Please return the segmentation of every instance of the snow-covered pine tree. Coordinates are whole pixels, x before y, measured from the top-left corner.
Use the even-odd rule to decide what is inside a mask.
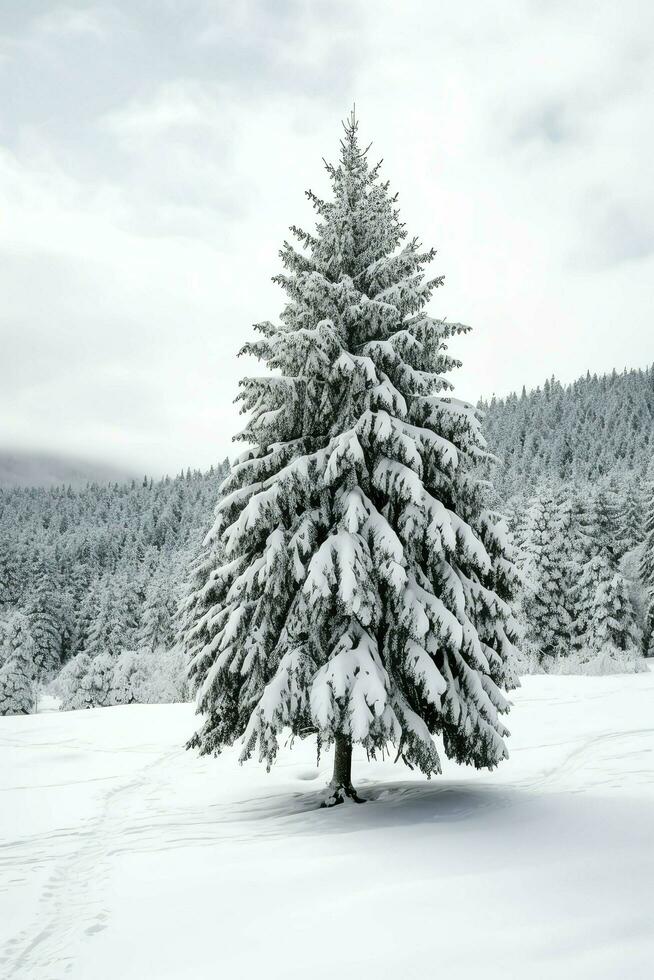
[[[633,611],[626,581],[619,571],[611,569],[603,551],[590,560],[588,568],[594,582],[595,587],[588,618],[588,630],[586,636],[586,648],[589,653],[597,655],[612,655],[615,651],[628,654],[635,659],[640,656],[640,639],[635,623]]]
[[[37,663],[38,648],[31,632],[29,618],[16,610],[8,614],[0,623],[0,715],[29,714],[35,709]]]
[[[527,638],[542,665],[550,665],[557,656],[565,656],[569,651],[570,622],[565,603],[567,580],[561,514],[551,487],[545,485],[535,497],[530,508],[525,548],[526,558],[524,569],[526,585],[523,603],[527,632]]]
[[[115,657],[124,649],[130,649],[133,645],[134,632],[133,609],[128,590],[124,587],[124,582],[120,576],[108,574],[100,581],[99,602],[93,620],[89,628],[84,651],[92,658],[99,654],[107,653]]]
[[[561,557],[562,563],[561,598],[567,614],[567,625],[569,637],[569,648],[566,652],[579,650],[583,644],[586,626],[584,612],[584,601],[579,589],[583,567],[590,556],[591,528],[592,517],[589,511],[589,501],[581,488],[575,484],[561,484],[558,490],[558,513],[561,535]]]
[[[57,588],[57,577],[53,561],[50,566],[42,564],[37,568],[32,589],[25,603],[24,609],[30,621],[30,631],[36,646],[36,665],[41,676],[50,677],[61,667],[61,656],[62,642],[60,617],[61,597],[61,590]]]
[[[514,495],[503,508],[513,544],[515,564],[521,569],[526,557],[525,551],[528,528],[528,508],[524,496]]]
[[[175,643],[175,622],[179,603],[179,599],[173,584],[175,580],[170,569],[165,569],[166,574],[153,576],[146,590],[145,599],[142,612],[141,626],[138,632],[137,643],[139,648],[143,647],[153,650],[157,648],[170,649]]]
[[[644,651],[647,656],[654,656],[654,464],[651,464],[648,474],[648,478],[645,484],[645,531],[640,568],[640,577],[646,594],[645,607],[645,621],[643,641]]]
[[[623,553],[628,553],[641,544],[644,536],[644,507],[643,488],[638,478],[623,481],[624,497],[625,502],[619,516],[620,520],[620,531],[621,549]]]
[[[501,689],[513,687],[512,659],[515,624],[509,605],[517,576],[507,553],[505,529],[485,507],[485,486],[472,471],[486,456],[475,408],[448,396],[443,374],[458,364],[447,352],[447,341],[468,328],[429,317],[424,308],[441,279],[425,279],[424,268],[435,255],[407,237],[393,197],[360,147],[354,113],[347,122],[338,166],[326,165],[334,194],[330,201],[308,193],[319,219],[314,234],[291,228],[301,248],[285,243],[280,253],[285,272],[274,278],[289,297],[278,325],[259,323],[261,338],[243,349],[266,363],[272,374],[243,380],[240,398],[251,418],[239,438],[254,445],[241,456],[223,486],[210,541],[218,566],[209,569],[187,608],[196,613],[187,633],[191,674],[206,721],[189,744],[212,753],[242,737],[242,761],[256,752],[269,767],[277,754],[280,730],[287,728],[297,737],[317,732],[319,745],[336,744],[330,803],[356,796],[351,783],[352,744],[361,743],[372,757],[394,744],[398,758],[430,775],[441,769],[433,734],[440,733],[448,757],[490,769],[507,756],[501,715],[509,709]]]
[[[639,656],[639,635],[627,583],[620,572],[616,539],[616,524],[613,499],[602,487],[595,496],[592,522],[589,526],[589,556],[582,568],[577,590],[579,615],[578,636],[578,646],[584,658],[607,657],[621,660],[623,654],[634,660]]]

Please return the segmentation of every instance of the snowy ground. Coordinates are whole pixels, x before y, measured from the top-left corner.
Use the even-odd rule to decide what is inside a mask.
[[[133,706],[0,719],[0,977],[35,980],[166,980],[170,978],[414,978],[594,978],[651,978],[654,974],[652,887],[654,880],[654,674],[614,677],[528,677],[514,699],[510,761],[491,774],[450,767],[430,784],[402,767],[356,760],[357,782],[371,804],[316,810],[318,790],[327,780],[329,759],[317,771],[309,743],[285,753],[270,776],[256,764],[238,767],[232,755],[202,760],[180,748],[195,722],[190,705]]]

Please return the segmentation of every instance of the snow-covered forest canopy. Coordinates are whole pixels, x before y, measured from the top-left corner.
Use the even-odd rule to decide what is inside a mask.
[[[648,366],[645,370],[626,370],[599,377],[589,374],[565,386],[552,377],[536,390],[480,402],[479,406],[484,414],[484,432],[490,447],[500,460],[492,479],[503,500],[515,494],[531,493],[545,480],[593,482],[614,475],[618,480],[644,478],[654,451],[654,370]]]
[[[52,679],[65,707],[149,700],[177,700],[186,696],[185,669],[177,647],[177,610],[181,589],[207,529],[218,486],[227,471],[224,464],[204,474],[189,471],[173,479],[88,485],[85,489],[57,488],[19,488],[0,490],[0,667],[0,690],[8,685],[1,679],[24,669],[26,655],[31,667],[28,671],[32,691]],[[13,699],[0,693],[0,712],[25,711],[25,699]],[[29,706],[33,708],[36,694],[30,695]]]
[[[37,688],[67,666],[57,690],[66,706],[187,697],[183,660],[178,650],[177,604],[186,578],[211,522],[220,483],[227,471],[226,464],[206,474],[192,473],[156,482],[92,484],[78,491],[66,487],[0,489],[0,687],[14,689],[0,700],[0,712],[34,710]],[[650,463],[654,450],[654,372],[648,368],[597,377],[588,375],[565,387],[552,378],[535,391],[480,403],[485,438],[499,461],[492,472],[499,507],[509,518],[525,579],[520,606],[534,624],[527,632],[522,670],[589,670],[634,669],[640,652],[648,653],[654,618],[654,492]],[[624,613],[621,626],[606,633],[618,607]],[[23,637],[27,654],[10,653],[17,638]],[[613,640],[627,649],[617,654]],[[23,681],[26,660],[29,683]]]
[[[654,374],[651,367],[598,377],[590,374],[564,387],[553,377],[535,391],[480,403],[487,441],[499,460],[493,477],[500,508],[507,514],[524,577],[520,606],[526,635],[524,669],[596,672],[642,669],[641,654],[650,652],[654,611],[654,571],[652,559],[654,518]]]

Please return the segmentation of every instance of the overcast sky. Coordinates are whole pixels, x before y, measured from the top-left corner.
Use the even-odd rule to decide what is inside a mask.
[[[653,161],[654,7],[650,0],[543,0],[488,2],[276,2],[177,0],[66,3],[8,0],[0,5],[0,445],[61,451],[157,473],[208,464],[237,450],[230,437],[242,424],[232,402],[247,364],[234,356],[258,319],[276,319],[284,298],[269,279],[279,268],[277,252],[290,223],[312,224],[304,188],[325,189],[321,157],[336,158],[341,120],[356,99],[363,140],[371,142],[399,199],[408,230],[439,250],[433,271],[446,275],[430,311],[474,326],[456,349],[464,364],[456,379],[457,396],[470,399],[541,383],[552,372],[566,382],[585,372],[646,365],[654,360],[654,200]]]

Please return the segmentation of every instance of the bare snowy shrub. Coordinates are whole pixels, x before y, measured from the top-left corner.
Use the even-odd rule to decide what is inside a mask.
[[[67,663],[52,686],[54,692],[60,696],[63,710],[72,710],[106,705],[111,703],[110,696],[114,657],[104,652],[93,658],[83,652]]]
[[[551,671],[556,673],[595,676],[615,674],[647,672],[648,668],[644,659],[636,649],[626,650],[620,650],[613,646],[607,646],[604,650],[597,652],[588,650],[580,652],[569,657],[561,658]]]
[[[82,679],[88,670],[90,663],[90,658],[87,654],[81,653],[67,662],[50,686],[50,692],[60,699],[62,710],[72,710],[90,706],[82,701]]]
[[[63,709],[72,710],[89,707],[137,703],[167,703],[185,701],[188,695],[185,663],[181,650],[174,648],[170,650],[157,649],[125,650],[114,656],[104,652],[91,659],[87,653],[79,654],[65,666],[52,686],[52,690],[61,700]]]
[[[130,703],[170,703],[184,701],[188,696],[185,660],[180,649],[174,648],[169,650],[159,649],[142,649],[138,651],[124,651],[115,661],[112,679],[111,695],[113,704]]]
[[[634,647],[628,651],[620,650],[612,646],[608,646],[599,652],[587,648],[579,651],[573,651],[570,655],[558,657],[544,663],[539,661],[537,654],[528,650],[523,652],[517,665],[519,675],[538,674],[555,674],[595,676],[638,673],[648,671],[647,662]]]
[[[134,703],[139,701],[138,693],[143,684],[145,673],[142,664],[142,658],[140,654],[130,650],[125,650],[120,653],[113,664],[111,679],[111,687],[110,704],[127,704]]]

